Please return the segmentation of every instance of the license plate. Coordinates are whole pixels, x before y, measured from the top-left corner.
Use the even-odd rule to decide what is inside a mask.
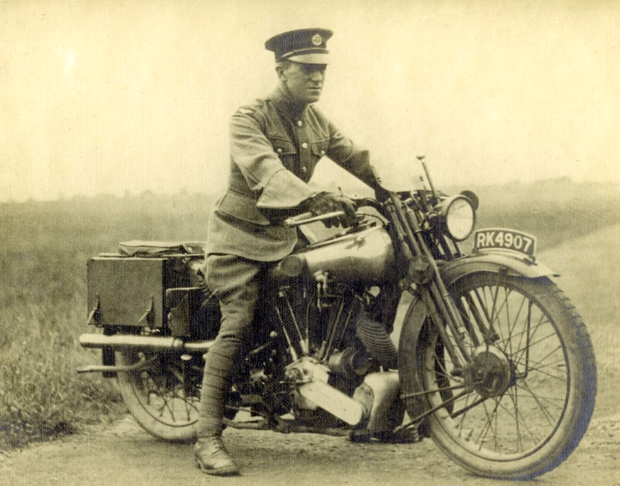
[[[497,228],[488,228],[475,231],[473,237],[473,252],[492,250],[499,250],[515,252],[533,259],[535,256],[537,241],[536,237],[525,233],[509,229]]]

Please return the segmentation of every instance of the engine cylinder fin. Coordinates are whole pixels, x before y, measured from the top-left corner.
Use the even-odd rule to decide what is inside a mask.
[[[398,353],[395,346],[383,325],[373,320],[363,312],[358,320],[356,326],[356,331],[357,335],[372,356],[386,369],[397,369]]]

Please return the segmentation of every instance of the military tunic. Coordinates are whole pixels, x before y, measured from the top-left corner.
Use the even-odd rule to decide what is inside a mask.
[[[230,167],[228,189],[216,202],[210,223],[206,248],[207,254],[231,254],[252,260],[266,262],[279,260],[292,252],[297,240],[296,230],[270,220],[261,210],[294,208],[317,192],[308,185],[319,160],[326,156],[361,180],[372,186],[374,179],[367,152],[358,149],[313,105],[299,107],[279,86],[273,94],[242,107],[233,115],[230,126]]]

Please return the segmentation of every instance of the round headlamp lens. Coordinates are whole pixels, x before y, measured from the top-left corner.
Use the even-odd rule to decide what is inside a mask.
[[[449,203],[445,211],[445,217],[446,227],[449,234],[454,240],[462,241],[468,238],[471,234],[475,225],[475,211],[470,200],[463,196],[457,196]]]

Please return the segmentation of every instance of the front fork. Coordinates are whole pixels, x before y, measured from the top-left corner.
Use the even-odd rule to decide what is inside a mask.
[[[467,329],[453,299],[443,282],[439,268],[422,235],[420,224],[412,210],[404,204],[396,193],[391,193],[386,208],[391,217],[393,237],[400,247],[397,251],[404,256],[407,266],[407,274],[405,278],[409,288],[415,287],[419,297],[425,305],[432,323],[439,333],[452,360],[457,369],[463,369],[474,360],[465,341]]]

